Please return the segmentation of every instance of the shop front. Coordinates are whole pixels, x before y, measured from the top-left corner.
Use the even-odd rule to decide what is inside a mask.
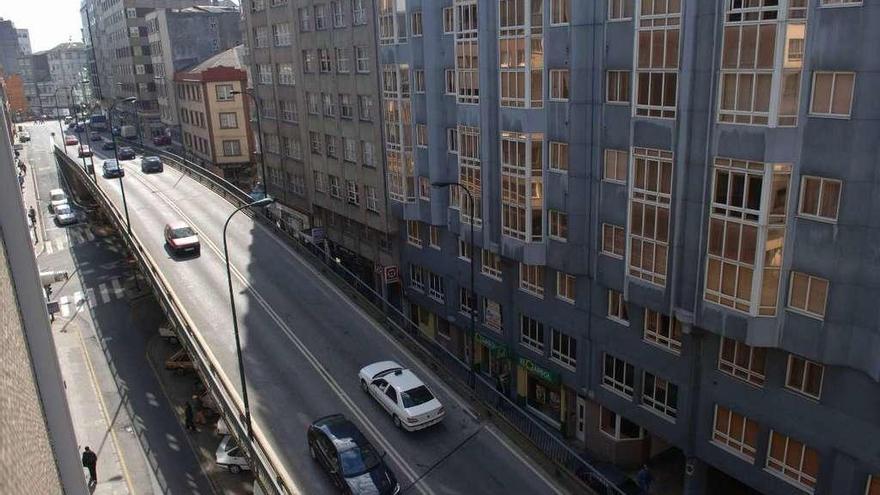
[[[510,375],[510,353],[508,348],[505,344],[499,343],[477,332],[475,338],[475,365],[478,372],[491,379],[495,385],[497,390],[507,396],[509,395]]]
[[[561,383],[561,378],[558,373],[544,368],[528,358],[520,356],[517,362],[517,391],[520,401],[525,403],[527,409],[541,419],[558,429],[562,426],[565,416],[565,390]]]

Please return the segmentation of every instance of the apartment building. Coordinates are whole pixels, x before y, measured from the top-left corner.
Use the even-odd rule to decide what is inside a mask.
[[[165,126],[164,132],[177,142],[182,142],[179,128],[180,122],[177,101],[172,88],[174,73],[196,65],[214,55],[241,45],[242,41],[240,15],[239,9],[234,6],[194,6],[181,9],[158,9],[146,15],[149,41],[161,123]]]
[[[880,291],[879,264],[867,248],[879,234],[873,199],[880,183],[872,169],[878,155],[877,51],[865,49],[880,18],[877,1],[610,0],[598,2],[563,0],[377,1],[389,199],[399,222],[405,297],[421,331],[466,357],[470,312],[477,312],[475,366],[536,416],[580,445],[591,456],[629,469],[647,462],[659,470],[675,465],[685,493],[880,493],[880,458],[874,445],[880,434],[880,340],[877,312],[871,309]],[[472,262],[478,274],[473,295],[468,280]],[[432,187],[433,182],[458,182],[464,186]],[[468,245],[473,224],[476,249]]]
[[[213,172],[235,183],[249,184],[253,176],[253,169],[251,156],[254,148],[250,120],[251,111],[250,102],[232,92],[246,90],[248,81],[247,65],[244,59],[244,46],[240,45],[216,55],[189,69],[174,74],[173,91],[179,106],[182,141],[187,151],[187,156],[201,162]]]
[[[250,0],[243,5],[254,87],[262,122],[262,147],[268,168],[267,177],[268,192],[280,202],[278,213],[286,225],[299,232],[323,235],[333,256],[363,279],[380,287],[376,270],[396,264],[394,248],[388,237],[394,234],[395,225],[387,215],[382,154],[382,128],[380,120],[377,48],[372,2],[366,0],[316,1]]]

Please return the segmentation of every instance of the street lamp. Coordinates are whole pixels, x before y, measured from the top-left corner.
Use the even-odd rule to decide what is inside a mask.
[[[228,285],[233,327],[239,370],[247,431],[248,437],[251,442],[253,441],[253,434],[246,383],[244,366],[240,341],[231,275],[231,271],[228,251],[227,236],[226,236],[228,225],[235,214],[242,210],[247,208],[267,206],[274,202],[274,198],[266,197],[241,206],[231,213],[224,224],[223,233],[223,243]]]
[[[475,388],[475,357],[476,310],[477,300],[475,292],[475,264],[474,233],[474,219],[476,204],[472,194],[467,187],[456,181],[449,182],[432,182],[431,185],[438,188],[453,187],[457,187],[464,191],[467,195],[471,206],[470,229],[470,319],[469,354],[470,374],[469,376],[471,389]]]
[[[114,102],[109,111],[109,122],[111,130],[111,139],[113,143],[114,157],[117,167],[122,168],[119,162],[117,148],[116,137],[113,132],[113,113],[115,110],[116,105],[122,102],[129,103],[133,103],[137,101],[135,97],[128,97]],[[124,183],[122,179],[122,173],[118,177],[124,209],[128,233],[131,234],[131,226],[124,188]]]
[[[63,120],[60,116],[60,108],[58,104],[58,91],[66,88],[60,87],[55,89],[54,96],[55,102],[56,116],[58,117],[59,127],[61,131],[60,138],[64,147],[65,155],[67,152],[67,146],[62,122]]]
[[[261,183],[263,193],[268,196],[266,169],[265,160],[265,150],[263,150],[261,124],[261,110],[258,99],[256,97],[251,91],[245,90],[242,91],[235,90],[231,91],[231,95],[243,94],[248,95],[252,100],[256,109],[257,131],[258,146],[260,151],[261,169]]]

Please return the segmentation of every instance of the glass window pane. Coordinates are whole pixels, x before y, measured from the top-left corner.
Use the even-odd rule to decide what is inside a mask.
[[[836,181],[825,181],[823,185],[821,204],[819,210],[819,215],[826,218],[833,219],[837,219],[838,213],[838,205],[841,186],[841,183]]]
[[[833,104],[830,112],[837,115],[850,115],[850,110],[854,76],[853,74],[836,74],[834,85]]]
[[[824,114],[829,112],[831,107],[831,90],[833,74],[827,73],[816,73],[814,79],[813,92],[811,110],[812,113]]]

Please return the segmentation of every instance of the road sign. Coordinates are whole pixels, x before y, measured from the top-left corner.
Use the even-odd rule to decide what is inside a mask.
[[[384,272],[384,277],[385,283],[393,283],[399,281],[399,271],[397,265],[394,265],[385,267]]]
[[[315,227],[311,229],[311,235],[313,239],[313,242],[319,242],[323,240],[325,232],[323,227]]]

